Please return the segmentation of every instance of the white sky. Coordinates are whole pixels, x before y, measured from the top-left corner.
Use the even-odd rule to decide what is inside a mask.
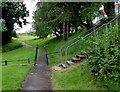
[[[25,18],[28,20],[26,21],[30,23],[26,25],[23,25],[23,28],[20,28],[16,23],[15,26],[15,31],[18,33],[24,33],[30,31],[31,28],[32,30],[32,24],[33,20],[32,17],[35,10],[35,7],[38,0],[26,0],[22,3],[26,4],[27,9],[29,12],[29,16]],[[16,29],[17,27],[17,31]]]

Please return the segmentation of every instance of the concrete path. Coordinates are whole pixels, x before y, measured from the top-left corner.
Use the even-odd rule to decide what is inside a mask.
[[[51,71],[49,67],[47,66],[46,51],[47,50],[43,49],[38,61],[38,63],[30,72],[23,84],[23,90],[52,90],[52,86],[51,79],[52,78],[51,75]]]

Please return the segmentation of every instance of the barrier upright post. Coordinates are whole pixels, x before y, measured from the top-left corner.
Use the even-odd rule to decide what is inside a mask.
[[[37,43],[36,49],[34,61],[34,67],[36,65],[37,59],[38,48],[38,44]]]

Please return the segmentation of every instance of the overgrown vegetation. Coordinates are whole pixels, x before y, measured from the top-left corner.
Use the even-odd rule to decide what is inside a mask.
[[[27,22],[25,17],[29,17],[27,16],[29,15],[27,10],[26,9],[25,3],[24,5],[23,2],[1,2],[2,14],[2,19],[4,20],[4,24],[3,28],[7,30],[1,31],[0,32],[1,36],[2,34],[2,45],[4,45],[11,42],[12,38],[12,37],[16,36],[16,32],[14,30],[13,32],[14,28],[14,24],[16,23],[22,28],[23,23],[25,25]]]
[[[104,33],[99,35],[99,33],[97,36],[94,43],[93,42],[93,47],[94,47],[93,51],[89,53],[88,58],[89,56],[89,64],[91,68],[91,72],[96,76],[96,78],[105,82],[105,85],[114,90],[120,90],[120,64],[119,60],[120,56],[119,40],[118,40],[119,38],[118,33],[119,35],[118,26],[118,22],[116,21],[117,23],[110,24],[108,30],[108,32],[105,31],[107,30],[103,30]]]
[[[9,43],[3,46],[2,47],[2,52],[5,52],[10,51],[15,49],[19,49],[18,48],[23,46],[21,43],[16,40],[12,40],[12,43]]]

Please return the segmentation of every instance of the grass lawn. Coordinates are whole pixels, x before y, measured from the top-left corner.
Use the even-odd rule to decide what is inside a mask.
[[[2,69],[2,90],[18,90],[22,89],[22,84],[24,79],[27,75],[29,71],[32,67],[33,66],[23,65],[13,65],[11,66],[3,66]]]
[[[54,70],[53,75],[54,89],[57,90],[107,90],[107,88],[103,86],[104,85],[100,82],[96,81],[90,73],[88,69],[85,64],[82,64],[78,65],[79,66],[73,68],[60,71],[55,71]]]
[[[34,66],[28,65],[28,61],[27,60],[25,61],[18,61],[8,62],[8,66],[5,66],[3,62],[2,67],[2,90],[18,90],[22,89],[22,86],[24,78],[26,77],[29,72],[29,70]],[[34,63],[35,49],[29,47],[23,46],[24,47],[20,47],[16,49],[2,53],[2,61],[9,60],[7,61],[18,60],[31,58],[30,59],[32,65]],[[29,40],[28,38],[30,38],[30,39],[30,41],[32,37],[30,37],[26,38],[18,38],[22,41],[27,40],[25,39]],[[42,52],[40,51],[39,51],[38,55]],[[12,42],[11,45],[13,45]],[[8,46],[11,47],[13,46]],[[16,40],[17,42],[17,39]]]
[[[25,35],[19,35],[17,40],[20,41],[25,41],[32,40],[36,38],[37,38],[37,37]]]

